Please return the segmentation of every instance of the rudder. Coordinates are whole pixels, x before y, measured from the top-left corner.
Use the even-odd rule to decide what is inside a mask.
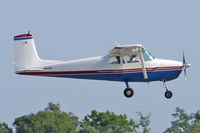
[[[23,34],[15,36],[14,37],[14,43],[15,41],[14,50],[14,64],[15,70],[16,72],[21,70],[25,70],[30,68],[39,67],[41,60],[37,53],[37,52],[32,34],[28,33],[29,34]]]

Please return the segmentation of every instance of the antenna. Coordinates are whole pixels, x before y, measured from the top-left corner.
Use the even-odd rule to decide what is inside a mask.
[[[120,46],[120,43],[118,41],[114,41],[114,44],[118,46]]]

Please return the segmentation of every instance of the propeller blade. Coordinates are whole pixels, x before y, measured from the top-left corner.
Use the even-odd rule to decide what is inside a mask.
[[[184,69],[184,74],[185,80],[187,80],[186,69],[185,67]]]
[[[186,77],[186,69],[185,64],[186,64],[184,50],[183,53],[183,61],[184,73],[185,79]]]
[[[188,63],[186,63],[186,61],[184,51],[183,52],[183,62],[182,63],[184,71],[185,80],[187,80],[186,76],[187,78],[187,74],[186,69],[190,67],[192,65]]]
[[[186,62],[185,59],[185,55],[183,50],[183,64],[187,63]]]

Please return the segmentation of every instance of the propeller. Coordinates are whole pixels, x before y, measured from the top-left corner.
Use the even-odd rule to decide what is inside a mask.
[[[183,53],[183,58],[182,67],[183,65],[185,80],[187,75],[186,74],[186,69],[190,67],[192,65],[188,63],[187,64],[185,57],[184,50]]]

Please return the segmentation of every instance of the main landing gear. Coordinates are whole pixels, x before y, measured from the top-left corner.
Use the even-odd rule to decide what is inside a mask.
[[[126,83],[126,87],[127,87],[124,91],[124,95],[128,98],[132,97],[134,94],[134,92],[132,88],[130,88],[128,82],[124,82]]]
[[[124,91],[124,93],[125,97],[130,98],[134,95],[134,90],[131,88],[130,87],[127,81],[125,81],[126,87],[127,87]],[[167,99],[168,99],[172,98],[173,94],[169,89],[168,91],[168,88],[166,84],[166,81],[163,81],[163,86],[164,86],[166,90],[165,94],[164,94]]]
[[[166,84],[166,81],[163,81],[163,86],[164,86],[166,90],[165,94],[164,94],[167,99],[170,99],[173,95],[173,93],[172,92],[168,90],[168,88]]]

